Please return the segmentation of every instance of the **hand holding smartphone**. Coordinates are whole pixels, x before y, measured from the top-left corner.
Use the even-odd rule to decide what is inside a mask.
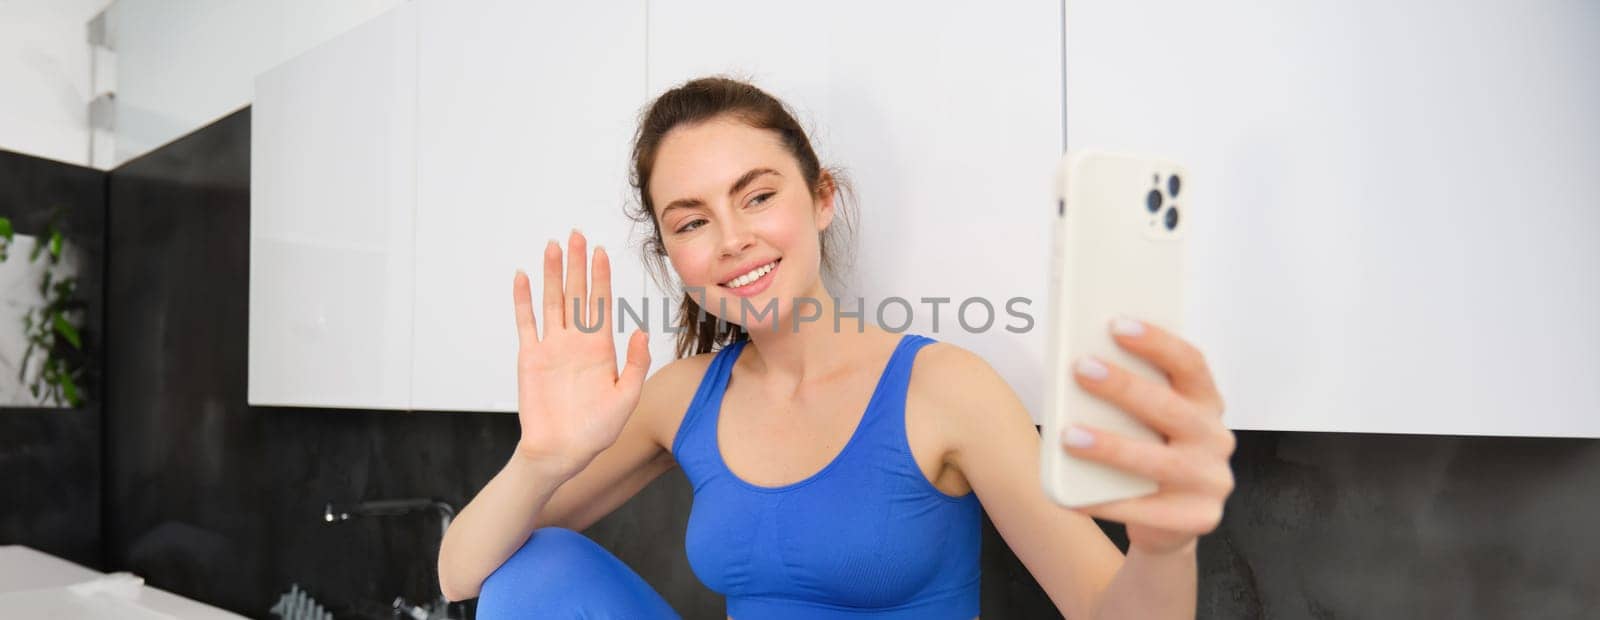
[[[1119,469],[1074,457],[1062,449],[1057,438],[1063,430],[1077,423],[1139,441],[1162,442],[1164,438],[1125,412],[1081,389],[1073,379],[1073,365],[1086,355],[1112,362],[1140,376],[1166,383],[1163,371],[1118,347],[1108,329],[1113,318],[1123,316],[1155,324],[1177,333],[1182,330],[1183,295],[1182,282],[1185,230],[1183,219],[1191,205],[1186,199],[1187,172],[1175,163],[1151,158],[1094,151],[1069,151],[1060,162],[1056,182],[1057,209],[1051,266],[1048,341],[1050,377],[1047,384],[1039,474],[1046,494],[1063,507],[1080,507],[1150,494],[1157,490],[1156,482]]]

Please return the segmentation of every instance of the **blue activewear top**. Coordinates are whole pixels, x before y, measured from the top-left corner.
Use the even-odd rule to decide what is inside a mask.
[[[714,356],[683,419],[673,443],[673,454],[693,486],[694,498],[686,534],[687,556],[693,571],[706,586],[726,597],[728,614],[736,620],[810,618],[937,619],[970,620],[979,614],[981,506],[973,492],[956,498],[937,489],[925,476],[912,457],[904,426],[904,406],[913,360],[918,350],[934,340],[909,333],[899,341],[851,438],[834,460],[807,479],[779,487],[756,486],[734,475],[723,462],[717,440],[719,414],[733,364],[748,340],[727,345]]]

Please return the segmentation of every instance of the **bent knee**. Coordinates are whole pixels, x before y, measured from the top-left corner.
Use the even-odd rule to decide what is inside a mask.
[[[535,530],[529,539],[484,580],[479,595],[479,616],[493,618],[545,616],[557,617],[580,601],[590,598],[585,593],[596,586],[595,576],[609,573],[612,558],[602,547],[578,532],[558,527],[545,527]]]
[[[575,576],[591,572],[594,564],[603,562],[606,552],[595,543],[580,533],[565,528],[550,526],[536,529],[525,542],[493,572],[485,580],[482,589],[486,591],[501,586],[525,591],[531,588],[553,588],[557,590],[566,587],[565,581]]]

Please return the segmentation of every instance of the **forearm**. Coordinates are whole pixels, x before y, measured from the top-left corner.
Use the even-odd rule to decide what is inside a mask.
[[[573,475],[568,468],[539,462],[519,456],[514,456],[479,492],[452,522],[439,547],[438,568],[441,590],[449,600],[462,600],[477,596],[483,581],[525,542],[537,526],[539,514],[558,488]]]
[[[1130,549],[1125,561],[1100,599],[1097,607],[1096,620],[1125,619],[1139,619],[1194,618],[1196,614],[1197,584],[1197,564],[1196,543],[1192,542],[1182,550],[1156,555],[1145,553],[1136,548]]]

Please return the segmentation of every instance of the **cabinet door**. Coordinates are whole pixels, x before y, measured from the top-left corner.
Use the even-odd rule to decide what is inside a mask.
[[[1058,3],[878,2],[861,3],[830,0],[806,3],[805,8],[729,1],[649,3],[649,83],[652,96],[693,77],[724,72],[747,77],[794,108],[824,164],[844,167],[858,189],[860,223],[854,273],[842,290],[831,290],[849,311],[861,296],[868,320],[874,320],[879,303],[894,295],[909,301],[914,311],[909,329],[976,350],[1005,375],[1033,412],[1041,402],[1044,353],[1045,272],[1054,203],[1050,189],[1062,145],[1061,7]],[[967,331],[956,319],[959,304],[968,298],[988,301],[994,321],[983,330],[986,313],[980,300],[966,306]],[[1033,318],[1028,322],[1007,314],[1006,302],[1018,296],[1032,300],[1014,309]],[[899,305],[886,305],[884,321],[895,327],[905,314]],[[656,365],[665,359],[671,343],[657,338]],[[924,298],[950,298],[935,314]]]
[[[1600,437],[1600,214],[1591,198],[1600,158],[1600,3],[1544,3],[1531,12],[1524,3],[1368,2],[1321,1],[1292,3],[1076,0],[1067,4],[1068,126],[1071,145],[1161,154],[1185,164],[1194,183],[1185,185],[1188,231],[1185,327],[1206,356],[1228,403],[1225,421],[1233,429],[1295,432]]]
[[[252,117],[251,246],[248,403],[262,405],[409,409],[410,405],[415,175],[415,18],[413,6],[404,5],[259,76]]]
[[[592,245],[603,244],[612,258],[614,294],[639,299],[644,278],[623,209],[628,200],[628,155],[637,112],[644,99],[644,1],[596,3],[419,0],[419,127],[413,406],[420,410],[516,411],[516,338],[511,292],[515,269],[528,272],[536,300],[541,286],[543,249],[550,238],[565,244],[570,229],[581,228]],[[626,334],[616,335],[619,360],[625,356]]]

